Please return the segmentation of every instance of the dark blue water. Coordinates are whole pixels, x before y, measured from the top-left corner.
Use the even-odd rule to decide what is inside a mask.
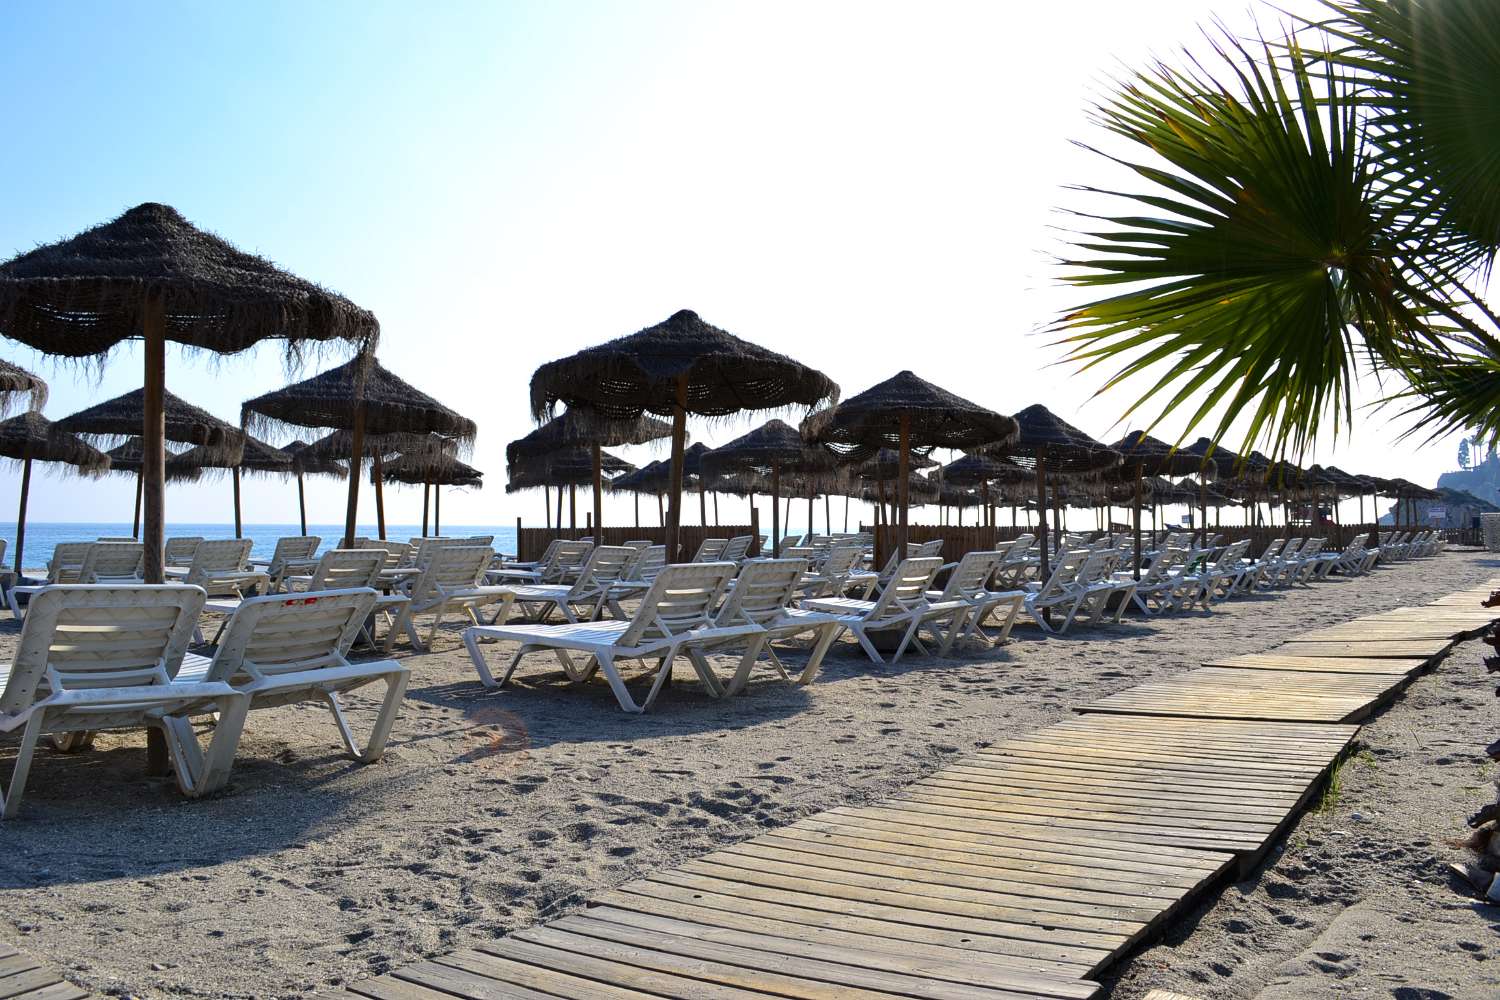
[[[102,537],[127,537],[131,535],[131,523],[52,523],[27,521],[24,560],[27,568],[43,566],[58,542],[89,541]],[[253,541],[253,558],[270,558],[279,537],[301,534],[299,524],[248,524],[243,527],[243,535]],[[495,549],[505,552],[515,552],[515,526],[486,526],[452,525],[444,523],[443,534],[452,536],[495,535]],[[233,525],[213,524],[169,523],[166,527],[166,537],[185,535],[212,538],[233,538]],[[323,538],[322,548],[334,547],[343,535],[343,524],[309,524],[309,533]],[[15,522],[0,522],[0,536],[6,540],[5,566],[13,566],[15,561]],[[421,533],[420,524],[387,524],[387,538],[404,541]],[[375,524],[360,524],[357,534],[376,537]]]

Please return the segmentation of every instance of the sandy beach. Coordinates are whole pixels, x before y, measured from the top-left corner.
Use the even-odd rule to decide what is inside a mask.
[[[1426,601],[1498,575],[1500,560],[1480,553],[1451,553],[1349,580],[1232,601],[1214,610],[1046,638],[1024,626],[1005,648],[875,667],[845,640],[812,688],[791,688],[764,671],[745,696],[723,703],[704,696],[685,667],[650,715],[625,716],[601,681],[575,689],[544,656],[524,664],[512,689],[482,689],[453,630],[439,639],[438,653],[412,658],[413,680],[391,749],[380,764],[359,768],[343,758],[328,714],[309,705],[252,715],[230,789],[209,801],[184,801],[170,782],[144,777],[144,737],[101,737],[95,752],[69,757],[47,752],[34,767],[22,815],[4,828],[2,937],[96,992],[132,997],[294,997],[563,914],[592,893],[820,810],[882,797],[960,753],[1057,721],[1077,705],[1150,678],[1188,670],[1210,656],[1267,649],[1295,633],[1378,610]],[[1460,894],[1445,871],[1466,814],[1488,797],[1495,772],[1480,750],[1493,736],[1493,692],[1476,643],[1467,644],[1365,726],[1360,751],[1342,771],[1338,794],[1301,820],[1261,871],[1214,896],[1110,974],[1107,996],[1133,1000],[1158,986],[1210,998],[1388,996],[1401,1000],[1492,997],[1500,993],[1496,913]],[[18,628],[0,624],[0,656],[10,655]],[[14,759],[13,741],[0,748],[0,767]],[[354,700],[360,723],[370,702]]]

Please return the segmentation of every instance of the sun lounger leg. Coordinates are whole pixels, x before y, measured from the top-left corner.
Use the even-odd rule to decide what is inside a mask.
[[[656,679],[643,705],[638,705],[631,696],[611,657],[606,654],[597,657],[598,664],[622,709],[630,714],[640,714],[650,707],[654,700],[671,668],[673,656],[665,657],[659,667]]]
[[[45,711],[38,711],[33,714],[25,729],[12,773],[10,784],[0,796],[0,802],[3,802],[3,818],[10,819],[16,815],[22,799],[31,764],[42,728],[45,715]]]
[[[878,664],[884,664],[884,660],[871,642],[863,626],[855,623],[851,628],[861,646],[871,660]]]
[[[902,639],[895,652],[891,661],[892,665],[897,663],[909,644],[915,644],[918,649],[925,654],[927,649],[915,637],[922,621],[917,617],[907,628]]]
[[[796,682],[801,687],[813,682],[819,672],[822,662],[828,651],[846,626],[837,622],[831,622],[819,628],[816,640],[808,661]]]
[[[399,706],[404,695],[409,677],[409,671],[402,670],[386,676],[387,687],[386,694],[369,737],[363,750],[358,747],[337,695],[329,694],[326,698],[349,755],[361,764],[374,763],[380,759],[399,711]]]
[[[473,664],[483,685],[490,688],[502,686],[504,681],[496,682],[491,672],[479,646],[479,634],[466,629],[463,639]],[[505,674],[505,680],[507,680],[521,654],[517,653]]]

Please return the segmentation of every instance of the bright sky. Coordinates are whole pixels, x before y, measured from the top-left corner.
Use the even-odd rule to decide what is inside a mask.
[[[1100,378],[1054,365],[1060,353],[1035,331],[1071,301],[1050,267],[1068,184],[1113,179],[1104,161],[1071,143],[1102,140],[1085,113],[1112,73],[1202,42],[1197,26],[1214,13],[1241,27],[1249,20],[1239,1],[881,4],[868,2],[394,3],[8,3],[0,90],[20,97],[6,109],[7,154],[0,158],[0,258],[73,234],[148,199],[171,203],[197,224],[345,294],[381,318],[383,363],[480,424],[474,460],[491,485],[444,497],[445,522],[541,522],[541,494],[504,494],[504,444],[529,430],[526,385],[537,364],[659,321],[679,308],[826,371],[851,395],[905,367],[965,397],[1009,413],[1039,400],[1093,434],[1115,440],[1129,390],[1089,402]],[[230,358],[168,354],[168,389],[234,422],[241,401],[285,382],[277,346]],[[1455,464],[1456,441],[1400,443],[1384,415],[1365,415],[1338,449],[1319,452],[1343,467],[1430,482]],[[139,352],[120,350],[102,373],[62,367],[12,342],[0,354],[50,378],[52,418],[141,385]],[[134,482],[119,476],[94,485],[45,475],[33,483],[32,517],[39,520],[128,520]],[[169,521],[227,520],[229,485],[223,482],[168,488]],[[295,493],[279,480],[246,480],[247,521],[295,521]],[[308,481],[311,520],[342,520],[342,484]],[[392,522],[420,520],[420,490],[393,489],[386,500]],[[689,425],[695,439],[720,444],[765,418],[750,414],[730,426]],[[0,512],[13,509],[19,475],[0,471]],[[664,452],[626,448],[622,457],[641,462]],[[618,523],[630,503],[621,499],[605,515]]]

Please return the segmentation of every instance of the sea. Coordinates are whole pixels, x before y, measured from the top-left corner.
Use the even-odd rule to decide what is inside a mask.
[[[40,522],[28,520],[26,525],[24,560],[28,568],[43,566],[57,543],[95,540],[101,537],[129,537],[132,533],[131,522]],[[252,558],[270,558],[278,538],[301,534],[300,524],[244,524],[243,536],[252,540]],[[513,522],[508,526],[442,524],[443,534],[450,536],[494,535],[496,551],[516,552],[516,530]],[[166,524],[165,536],[200,536],[206,538],[233,538],[233,524],[177,523]],[[333,547],[342,537],[344,526],[340,524],[309,524],[308,533],[324,540],[321,548]],[[16,522],[0,522],[0,535],[6,542],[4,565],[14,566]],[[402,541],[421,534],[421,524],[387,524],[386,537]],[[375,538],[377,532],[375,524],[360,523],[356,534]]]

